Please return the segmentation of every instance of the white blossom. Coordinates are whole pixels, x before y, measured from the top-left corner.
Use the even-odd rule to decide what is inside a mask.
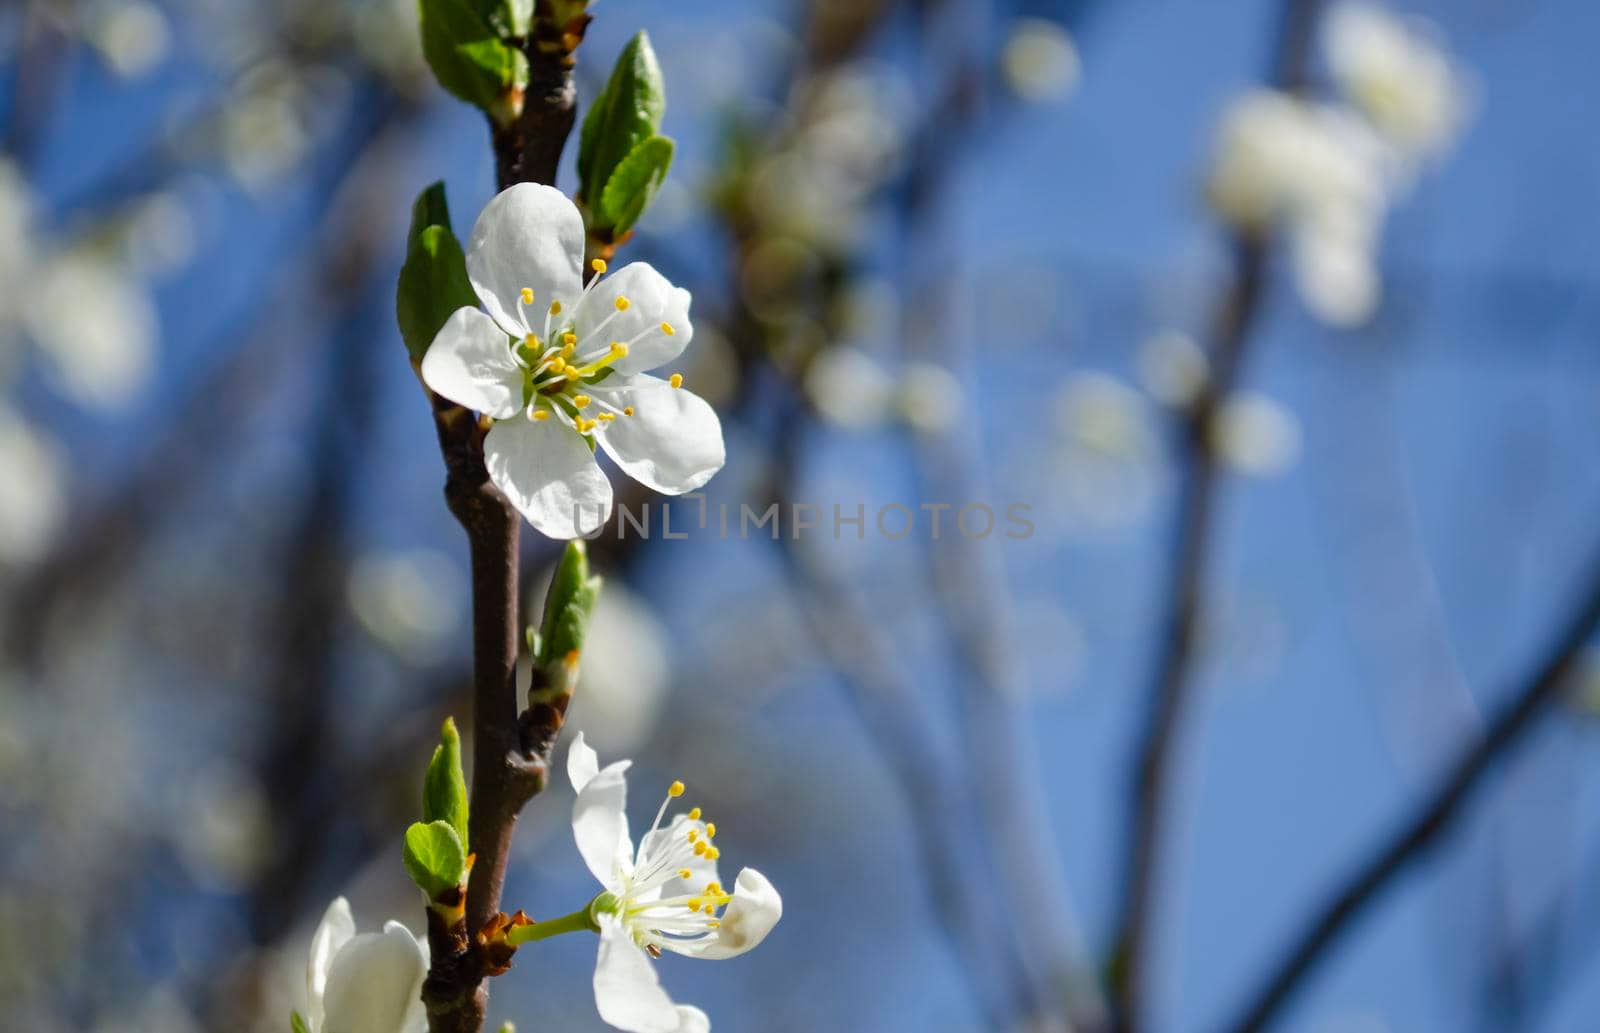
[[[1340,88],[1405,159],[1425,160],[1449,149],[1467,118],[1471,95],[1464,76],[1457,70],[1427,22],[1403,19],[1380,5],[1362,0],[1344,0],[1329,11],[1322,31],[1329,68]]]
[[[4,465],[4,475],[0,477],[0,564],[24,564],[40,557],[53,540],[65,515],[66,502],[65,483],[65,455],[59,445],[35,429],[5,406],[0,405],[0,460]]]
[[[427,1026],[425,1009],[419,994],[429,966],[428,947],[399,922],[389,921],[381,933],[357,934],[348,901],[341,896],[331,903],[312,938],[307,974],[308,1006],[306,1017],[311,1033],[423,1033]]]
[[[592,454],[597,445],[628,475],[654,490],[675,496],[701,487],[724,465],[725,453],[720,421],[705,400],[682,388],[682,374],[663,379],[645,373],[675,360],[692,339],[689,292],[675,287],[647,263],[633,263],[606,277],[604,262],[594,262],[597,274],[587,287],[583,284],[584,226],[576,206],[561,192],[545,185],[519,184],[494,197],[477,220],[466,248],[467,273],[484,309],[459,308],[436,336],[422,363],[422,377],[433,391],[495,420],[483,444],[490,478],[535,528],[553,538],[574,538],[595,532],[610,515],[613,489]]]
[[[653,962],[664,950],[699,959],[719,960],[739,956],[760,944],[782,916],[782,899],[769,881],[753,868],[741,869],[730,895],[718,880],[715,824],[703,820],[699,807],[666,819],[669,805],[685,791],[682,782],[673,782],[651,825],[635,849],[627,827],[625,774],[631,762],[623,759],[601,768],[596,754],[579,734],[569,750],[567,768],[577,796],[573,812],[574,838],[585,863],[606,890],[590,908],[601,935],[594,980],[597,1010],[604,1022],[630,1033],[701,1033],[710,1029],[707,1017],[696,1008],[675,1004],[661,986]]]

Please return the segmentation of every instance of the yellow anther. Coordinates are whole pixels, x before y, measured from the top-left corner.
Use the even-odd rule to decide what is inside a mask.
[[[532,412],[530,418],[537,422],[542,422],[547,421],[550,417],[550,411],[543,409],[537,409]]]
[[[532,289],[528,287],[523,287],[520,292],[521,302],[524,305],[532,305],[535,296]]]
[[[559,355],[550,360],[550,371],[558,374],[563,372],[567,366],[567,362]]]
[[[616,310],[620,312],[626,311],[631,307],[631,303],[627,297],[623,296],[618,296],[614,303]]]
[[[596,258],[591,263],[591,267],[596,273],[603,274],[607,272],[608,266],[604,260]]]
[[[691,912],[697,912],[700,908],[703,902],[698,898],[693,898],[688,902],[688,906]]]
[[[694,821],[699,820],[702,813],[701,808],[695,807],[689,811],[687,816],[689,820]],[[632,408],[629,407],[624,410],[625,415],[632,415]]]
[[[562,335],[562,339],[564,346],[571,347],[575,347],[577,340],[577,335],[571,331],[567,331]]]
[[[721,922],[716,919],[712,919],[706,922],[706,927],[710,929],[715,929],[720,928]]]
[[[549,308],[549,312],[552,316],[559,315],[562,311],[562,306],[561,301],[557,300],[552,302]]]
[[[573,396],[572,401],[575,407],[579,409],[583,409],[590,405],[591,401],[590,396],[580,394]]]
[[[712,839],[715,837],[717,829],[715,824],[708,822],[705,827],[706,836],[708,840]]]
[[[707,885],[703,893],[709,897],[717,897],[722,895],[721,884],[715,881],[710,881]]]
[[[699,835],[698,830],[692,828],[688,830],[687,837],[688,842],[692,843],[696,841]]]
[[[706,843],[702,841],[694,843],[694,853],[698,856],[708,856],[708,848]]]
[[[623,414],[630,417],[634,415],[634,410],[632,406],[628,406],[623,408]],[[692,812],[692,815],[698,816],[698,807]]]
[[[687,868],[680,868],[677,873],[680,878],[686,880],[692,877],[692,871]]]
[[[610,346],[610,353],[616,358],[626,357],[629,353],[629,346],[622,342],[617,342],[613,341]]]
[[[677,798],[684,794],[686,787],[682,781],[675,781],[669,786],[668,793],[669,797]]]
[[[615,415],[611,413],[599,413],[596,418],[603,423],[609,423],[615,421]]]
[[[684,379],[681,373],[673,373],[669,379],[670,386],[673,388],[681,388]]]
[[[670,323],[664,322],[660,324],[660,329],[666,336],[671,336],[675,335],[675,328]]]
[[[541,345],[537,336],[530,332],[524,336],[524,345],[531,349],[536,349]]]
[[[709,860],[717,860],[720,856],[720,852],[717,848],[708,846],[704,856]]]
[[[584,374],[578,367],[568,364],[564,374],[568,380],[577,380]]]

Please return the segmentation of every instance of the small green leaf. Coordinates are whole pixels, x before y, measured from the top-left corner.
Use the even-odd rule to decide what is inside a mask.
[[[486,111],[503,111],[505,95],[526,86],[528,73],[526,56],[520,50],[503,40],[500,33],[475,5],[463,0],[419,0],[421,35],[424,55],[441,86],[457,97]]]
[[[646,33],[641,30],[620,54],[606,87],[593,103],[582,125],[578,162],[581,197],[591,205],[595,203],[618,165],[643,141],[656,135],[666,106],[664,82],[658,61]]]
[[[459,307],[476,307],[478,301],[468,278],[461,246],[450,230],[448,209],[442,183],[435,183],[420,194],[414,206],[407,256],[399,277],[396,302],[397,322],[412,361],[419,362],[441,327]]]
[[[414,823],[406,830],[404,846],[404,864],[411,878],[431,901],[436,901],[444,894],[462,885],[466,878],[467,872],[465,848],[455,829],[447,822],[442,820],[429,823]]]
[[[436,747],[426,773],[424,789],[423,818],[425,822],[444,821],[454,829],[462,843],[469,843],[468,808],[468,792],[462,768],[460,738],[452,718],[447,718],[441,728],[440,745]]]
[[[539,639],[541,651],[536,660],[542,667],[561,662],[571,651],[582,651],[588,621],[602,584],[601,578],[590,576],[584,544],[580,540],[568,543],[561,562],[554,574],[547,595]]]
[[[310,1033],[308,1025],[305,1019],[296,1011],[292,1011],[290,1017],[291,1033]]]
[[[616,168],[607,183],[595,208],[597,224],[610,227],[616,236],[627,232],[640,218],[664,181],[675,152],[674,140],[658,134],[641,141]]]

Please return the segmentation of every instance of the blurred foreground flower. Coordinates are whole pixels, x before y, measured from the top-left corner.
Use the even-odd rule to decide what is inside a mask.
[[[1329,10],[1324,29],[1325,48],[1330,69],[1341,90],[1405,159],[1426,160],[1449,149],[1465,120],[1470,104],[1466,83],[1426,22],[1404,20],[1379,5],[1359,0],[1346,0]]]
[[[50,544],[65,512],[65,457],[61,448],[4,406],[0,406],[0,461],[4,462],[5,474],[0,479],[0,564],[23,564],[38,558]]]
[[[1008,87],[1024,100],[1039,102],[1064,99],[1072,94],[1078,85],[1081,69],[1078,51],[1069,32],[1057,22],[1039,18],[1021,18],[1013,25],[1002,55],[1002,70]]]
[[[596,753],[579,734],[568,752],[568,775],[578,795],[573,810],[574,838],[587,866],[606,889],[588,908],[601,936],[594,981],[597,1010],[606,1023],[632,1033],[697,1033],[711,1028],[703,1011],[674,1003],[661,986],[651,960],[667,950],[691,957],[718,960],[740,955],[760,944],[782,916],[782,899],[767,879],[754,869],[742,869],[730,895],[718,883],[716,825],[703,821],[698,807],[661,825],[669,804],[683,793],[683,784],[674,782],[636,852],[627,828],[625,773],[631,761],[616,761],[601,770]]]
[[[426,1014],[419,994],[429,966],[428,947],[398,922],[388,921],[382,933],[357,934],[348,902],[342,896],[331,903],[313,937],[307,974],[308,1002],[307,1020],[293,1019],[297,1033],[421,1033],[426,1029]]]
[[[613,489],[592,455],[597,444],[629,475],[652,489],[674,496],[700,488],[723,466],[725,455],[720,422],[709,404],[683,387],[680,373],[665,380],[643,373],[677,359],[692,338],[689,292],[673,286],[647,263],[634,263],[606,279],[604,262],[594,262],[597,274],[586,288],[583,283],[584,223],[575,205],[561,192],[543,185],[519,184],[499,194],[480,214],[465,253],[470,282],[485,310],[459,308],[440,330],[421,363],[423,380],[438,394],[496,420],[483,445],[490,478],[538,531],[554,538],[576,538],[596,531],[610,515]]]

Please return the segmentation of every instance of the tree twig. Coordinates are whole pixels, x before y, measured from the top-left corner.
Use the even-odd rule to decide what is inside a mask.
[[[1241,1033],[1263,1029],[1355,919],[1368,909],[1402,872],[1428,852],[1460,816],[1474,789],[1493,765],[1513,750],[1535,725],[1534,719],[1559,697],[1574,666],[1600,626],[1600,556],[1595,555],[1579,603],[1527,679],[1495,715],[1482,735],[1468,746],[1417,812],[1336,890],[1293,939],[1293,946],[1239,1012],[1239,1018],[1223,1028]]]
[[[1118,1030],[1129,1033],[1143,1028],[1150,932],[1168,802],[1168,773],[1174,759],[1196,654],[1203,592],[1209,569],[1211,532],[1216,508],[1218,472],[1208,436],[1214,417],[1238,379],[1265,287],[1269,246],[1261,237],[1238,233],[1233,237],[1233,281],[1215,314],[1211,335],[1211,379],[1190,409],[1182,429],[1181,481],[1171,568],[1160,625],[1159,653],[1151,690],[1148,717],[1138,751],[1133,783],[1133,822],[1123,870],[1128,873],[1112,953],[1112,985]],[[1284,0],[1278,42],[1273,55],[1272,81],[1281,88],[1299,88],[1304,82],[1320,0]]]

